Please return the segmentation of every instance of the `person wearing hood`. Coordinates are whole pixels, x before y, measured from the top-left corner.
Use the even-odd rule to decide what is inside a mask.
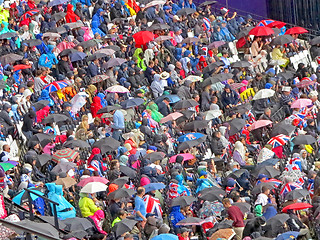
[[[105,215],[103,211],[101,210],[97,210],[94,214],[93,216],[89,216],[89,218],[93,221],[95,226],[100,233],[106,235],[108,234],[102,229],[103,221],[105,217]]]
[[[209,180],[208,178],[207,180],[207,176],[208,176],[206,171],[202,170],[199,175],[200,176],[199,180],[198,178],[196,183],[197,187],[196,192],[197,193],[201,191],[206,188],[212,187],[214,186]]]
[[[11,134],[9,133],[13,133],[14,127],[14,125],[9,115],[9,113],[11,110],[11,105],[5,103],[1,112],[0,113],[0,123],[3,127],[5,129],[4,131],[4,135]]]
[[[90,108],[92,115],[93,118],[101,116],[102,115],[97,113],[102,107],[101,102],[101,98],[99,96],[95,96],[93,99],[93,101],[90,107]]]
[[[185,219],[185,217],[180,211],[180,206],[173,206],[170,213],[169,217],[171,222],[173,226],[174,231],[177,233],[180,227],[179,225],[175,225],[179,222],[184,219]]]
[[[106,35],[99,27],[100,25],[98,21],[92,21],[91,24],[91,29],[94,35],[95,34],[97,33],[102,37]]]
[[[68,4],[67,7],[67,12],[65,18],[67,23],[78,22],[76,21],[80,20],[80,17],[74,13],[73,9],[73,5],[72,4]]]
[[[25,114],[23,120],[22,131],[26,138],[29,139],[33,136],[33,134],[39,133],[42,132],[42,129],[38,129],[34,128],[34,125],[36,116],[36,112],[35,112],[32,110],[29,111],[29,112]]]
[[[232,108],[232,106],[235,106],[239,101],[239,96],[234,90],[233,91],[229,85],[226,85],[222,94],[221,95],[221,101],[224,107],[227,108]]]
[[[79,207],[82,215],[82,217],[86,217],[93,216],[98,210],[102,210],[95,205],[96,198],[93,196],[95,195],[84,193],[80,193]]]
[[[155,74],[154,77],[154,78],[153,82],[152,82],[150,87],[152,91],[154,98],[156,98],[162,96],[164,91],[164,88],[161,83],[161,78],[159,74]]]
[[[53,66],[54,65],[58,64],[59,61],[57,59],[53,52],[54,48],[54,46],[52,45],[48,45],[48,52],[46,54],[42,54],[39,59],[39,66],[47,67],[51,69]]]
[[[49,101],[49,106],[51,107],[55,104],[53,100],[51,98],[48,90],[44,89],[43,89],[39,98],[38,97],[38,101],[45,100]]]

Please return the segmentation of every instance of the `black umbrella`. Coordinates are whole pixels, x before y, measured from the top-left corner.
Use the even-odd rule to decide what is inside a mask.
[[[70,60],[71,62],[75,62],[83,60],[87,57],[87,56],[88,55],[83,52],[82,52],[76,51],[78,52],[74,52],[70,54]]]
[[[293,78],[295,75],[295,73],[290,71],[286,71],[288,72],[282,72],[278,74],[277,75],[278,78],[286,80]]]
[[[229,174],[227,178],[232,178],[236,179],[240,177],[241,177],[241,175],[245,173],[249,175],[249,173],[247,169],[240,169],[238,170],[233,172]]]
[[[212,63],[203,69],[203,74],[209,72],[214,71],[220,66],[224,66],[224,63],[220,61],[218,62],[216,62]]]
[[[43,125],[44,124],[49,123],[54,123],[52,122],[56,123],[63,122],[69,120],[69,119],[66,115],[60,114],[52,114],[48,116],[42,120]]]
[[[199,5],[201,7],[209,5],[212,5],[217,3],[217,1],[206,1],[202,3]]]
[[[78,22],[67,23],[63,25],[66,26],[70,28],[71,29],[84,27],[84,24],[80,21],[76,21]],[[93,40],[88,40],[91,41]],[[86,42],[88,42],[87,40]]]
[[[48,161],[52,160],[52,155],[46,154],[42,153],[44,154],[38,155],[37,156],[38,162],[39,162],[41,167],[45,165]]]
[[[292,36],[291,35],[287,35],[288,34],[284,35],[278,36],[272,40],[270,44],[273,45],[282,45],[290,43],[294,40]]]
[[[144,159],[147,159],[151,161],[152,162],[159,161],[157,160],[162,160],[165,156],[166,155],[162,152],[154,152],[150,153],[146,155],[145,155]]]
[[[59,55],[60,57],[67,56],[73,53],[78,52],[76,49],[64,49],[63,51],[59,53]]]
[[[115,233],[116,237],[120,236],[127,232],[130,232],[136,224],[138,222],[135,220],[128,219],[124,219],[119,222],[115,224],[112,230]]]
[[[206,193],[211,192],[216,193],[214,194],[225,196],[226,194],[226,193],[223,189],[213,186],[214,187],[209,187],[202,190],[197,194],[202,195]]]
[[[176,15],[180,16],[184,15],[185,16],[191,14],[192,14],[197,11],[191,8],[183,8],[181,9],[178,11],[177,11]]]
[[[131,197],[134,193],[135,195],[135,190],[131,189],[123,188],[119,188],[121,189],[118,189],[110,193],[108,196],[109,199],[118,199]]]
[[[109,105],[111,106],[107,106],[98,110],[97,114],[108,113],[111,111],[120,109],[122,108],[118,105]]]
[[[192,131],[194,130],[207,128],[208,126],[209,121],[205,120],[197,120],[193,121],[189,123],[184,126],[184,130],[188,130]]]
[[[101,139],[93,144],[93,148],[97,147],[98,148],[100,149],[102,154],[104,154],[108,152],[114,151],[120,146],[120,142],[111,137],[109,137]]]
[[[203,88],[209,85],[215,84],[216,83],[221,82],[221,79],[217,76],[219,75],[215,75],[215,76],[207,78],[201,83],[201,85]]]
[[[48,32],[59,33],[57,34],[62,34],[67,32],[67,29],[64,27],[61,26],[59,27],[48,30]]]
[[[281,32],[282,31],[278,28],[272,28],[273,32],[274,30],[274,34],[272,34],[272,35],[276,36],[280,34]]]
[[[102,68],[107,69],[115,66],[119,66],[126,62],[127,60],[120,58],[111,58],[109,61],[103,64]]]
[[[110,45],[104,48],[109,49],[111,49],[115,51],[120,51],[120,47],[116,45]]]
[[[221,73],[217,75],[220,79],[222,81],[229,80],[227,79],[232,79],[234,75],[231,73]]]
[[[11,53],[9,54],[7,54],[0,57],[0,61],[2,65],[3,66],[4,66],[10,63],[14,63],[15,62],[23,59],[23,56],[17,54]]]
[[[276,169],[272,166],[265,166],[261,168],[256,169],[258,170],[256,171],[255,172],[255,176],[259,176],[257,175],[262,174],[269,176],[267,177],[273,178],[280,175],[281,173],[280,171]]]
[[[251,205],[245,202],[238,202],[234,203],[231,205],[239,207],[241,211],[243,214],[247,213],[251,211]]]
[[[128,99],[122,102],[121,104],[122,108],[126,109],[138,106],[144,103],[145,101],[141,98],[135,98],[131,99]]]
[[[231,64],[232,69],[233,68],[246,68],[252,66],[250,65],[252,64],[247,61],[238,61]]]
[[[246,124],[245,120],[244,119],[240,119],[236,118],[229,122],[230,126],[230,128],[229,135],[232,136],[240,131]]]
[[[35,141],[39,142],[42,147],[44,147],[54,139],[55,137],[56,136],[44,133],[38,133],[34,135],[33,135],[30,140],[30,142]]]
[[[307,197],[305,196],[309,195],[309,191],[305,189],[294,189],[294,190],[289,192],[289,193],[286,194],[285,199],[286,200],[295,200],[297,199]]]
[[[84,48],[85,49],[92,47],[93,47],[97,46],[97,42],[91,39],[92,40],[85,41],[78,44],[78,46],[80,46]]]
[[[90,148],[90,146],[86,141],[80,140],[71,140],[66,142],[62,145],[66,148],[77,148],[75,147],[84,148]]]
[[[57,22],[62,19],[66,16],[66,13],[64,12],[59,12],[54,14],[53,13],[52,18]]]
[[[192,99],[188,99],[186,100],[182,100],[178,102],[174,105],[174,108],[179,110],[180,109],[186,109],[191,107],[195,107],[195,106],[199,105],[199,103]]]
[[[118,178],[113,181],[112,183],[113,183],[119,186],[119,188],[123,188],[121,187],[129,181],[129,177],[125,176],[122,177]]]
[[[51,171],[51,172],[58,173],[58,174],[62,172],[66,173],[67,172],[72,169],[76,167],[76,164],[72,162],[59,162]]]
[[[35,111],[38,111],[49,105],[49,101],[47,100],[41,100],[37,102],[32,105],[32,107],[36,108],[35,109]]]
[[[238,33],[236,37],[237,39],[241,39],[240,38],[248,36],[250,31],[255,27],[247,27],[245,28]]]
[[[137,175],[137,172],[133,169],[127,166],[120,166],[120,172],[127,176],[131,179],[135,179]]]
[[[258,166],[257,164],[256,169],[260,169],[265,166],[273,166],[277,163],[278,163],[280,159],[272,158],[270,159],[268,159],[260,163],[258,163]]]
[[[243,114],[252,109],[252,105],[249,103],[245,103],[247,104],[242,104],[231,109],[235,112],[240,112],[238,113]]]
[[[114,18],[112,21],[113,23],[118,22],[120,23],[125,21],[128,19],[126,18]]]
[[[7,86],[5,82],[1,80],[0,83],[0,89],[4,89],[8,87]]]
[[[200,41],[200,39],[198,38],[192,37],[188,37],[186,38],[180,43],[185,44],[183,43],[189,44],[196,43]]]
[[[29,201],[29,192],[24,190],[21,190],[21,191],[13,197],[15,198],[14,201],[16,204],[18,201],[20,205]],[[37,188],[33,187],[35,188],[29,188],[30,191],[34,190],[35,193],[39,194],[40,192],[44,193],[45,192],[44,188]],[[30,193],[32,201],[38,198],[38,196],[34,194]]]
[[[222,201],[222,200],[225,195],[219,194],[217,192],[213,192],[207,191],[209,192],[205,192],[205,193],[200,195],[199,198],[203,200],[210,201]]]
[[[269,182],[263,182],[255,186],[251,192],[253,195],[257,195],[257,194],[261,193],[263,187],[265,186],[269,188],[270,189],[276,188],[275,187],[275,185],[273,183]]]
[[[171,203],[172,208],[174,206],[180,206],[181,208],[187,206],[191,205],[193,202],[197,200],[195,197],[191,196],[179,196],[181,197],[174,198]]]
[[[214,232],[220,229],[223,229],[232,228],[233,221],[232,220],[224,219],[223,221],[219,222],[216,223],[212,229],[213,231]]]
[[[6,32],[8,33],[4,33],[0,35],[0,39],[8,39],[13,37],[17,37],[18,36],[17,33],[13,32]]]
[[[53,226],[55,226],[55,220],[54,216],[40,216],[39,218],[46,222],[47,223]],[[65,223],[61,220],[58,219],[59,227],[59,229],[65,229],[66,227]]]
[[[274,125],[270,135],[270,137],[274,137],[278,135],[283,134],[287,136],[292,136],[290,135],[294,132],[295,128],[293,125],[289,124],[288,124],[284,121]]]
[[[86,59],[89,61],[93,61],[97,59],[104,58],[102,57],[107,57],[108,55],[104,53],[96,53],[94,54],[93,54]]]
[[[309,135],[299,135],[297,136],[293,139],[294,146],[295,145],[299,145],[303,144],[304,145],[308,145],[312,144],[316,142],[316,140],[313,136]]]
[[[316,45],[320,44],[320,36],[319,36],[317,37],[316,37],[311,40],[310,41],[311,46],[312,45]]]
[[[195,113],[195,111],[187,109],[187,110],[180,111],[184,116],[186,119],[190,119]]]
[[[199,139],[188,141],[183,142],[178,145],[177,150],[180,151],[191,148],[197,146],[203,142],[205,141],[205,139],[199,138]]]
[[[267,226],[270,226],[272,230],[273,229],[277,229],[281,226],[290,218],[288,214],[281,213],[283,214],[278,214],[271,218],[266,222]]]
[[[71,219],[73,220],[71,222],[70,219],[62,220],[62,221],[66,226],[66,228],[64,230],[72,232],[73,231],[79,231],[83,230],[85,231],[93,227],[93,224],[86,218],[82,218],[76,217]]]
[[[147,31],[162,30],[166,30],[170,29],[170,26],[166,24],[155,23],[157,24],[152,24],[148,29],[147,27]]]

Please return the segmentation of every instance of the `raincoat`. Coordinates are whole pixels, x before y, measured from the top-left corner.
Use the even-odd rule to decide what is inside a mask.
[[[106,235],[107,234],[102,228],[102,222],[105,216],[104,212],[101,210],[97,210],[94,214],[93,216],[89,216],[93,221],[94,222],[96,227],[99,232]]]
[[[43,89],[39,98],[38,97],[38,101],[43,100],[48,100],[49,102],[49,106],[53,106],[54,104],[54,102],[51,98],[48,91],[49,90]]]
[[[101,114],[96,113],[102,108],[101,101],[100,97],[96,96],[93,98],[93,102],[90,107],[90,108],[92,115],[93,118],[98,117],[102,116],[101,115]]]
[[[80,17],[75,14],[73,10],[73,6],[72,4],[68,4],[67,7],[67,12],[65,18],[67,23],[76,22],[81,19],[80,18]]]
[[[94,215],[96,211],[97,211],[101,209],[97,207],[92,199],[87,196],[87,194],[81,193],[80,192],[80,197],[81,197],[79,201],[79,206],[82,216],[85,217],[93,216]]]

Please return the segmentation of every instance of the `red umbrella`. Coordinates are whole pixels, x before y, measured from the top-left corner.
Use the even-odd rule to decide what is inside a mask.
[[[133,35],[133,39],[134,38],[136,43],[136,47],[141,47],[141,45],[144,45],[154,39],[154,34],[148,31],[141,31],[136,33]]]
[[[249,35],[260,36],[268,36],[274,34],[274,32],[271,28],[262,26],[258,26],[256,27],[251,30],[250,29]]]
[[[91,177],[85,178],[80,181],[77,185],[81,187],[83,187],[87,184],[91,182],[99,182],[105,184],[106,184],[110,181],[108,180],[107,179],[102,177],[93,176]]]
[[[279,21],[275,21],[271,22],[271,23],[266,26],[268,27],[273,28],[277,27],[275,28],[281,28],[285,26],[286,24],[286,23]]]
[[[301,210],[309,208],[310,208],[314,207],[310,204],[309,203],[297,202],[298,203],[294,203],[287,206],[282,209],[282,212],[286,213],[289,210]]]
[[[291,34],[289,35],[294,34],[299,34],[308,33],[308,32],[305,28],[299,27],[294,27],[292,28],[287,30],[285,34]]]
[[[17,65],[13,66],[15,72],[16,71],[24,69],[28,69],[32,67],[28,65],[18,64],[20,65]]]

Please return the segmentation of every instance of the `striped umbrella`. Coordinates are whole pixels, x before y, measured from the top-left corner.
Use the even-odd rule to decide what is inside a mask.
[[[234,90],[238,89],[247,85],[243,84],[244,83],[232,83],[234,84],[230,84],[231,89]]]
[[[52,160],[56,162],[60,162],[61,159],[64,158],[70,161],[71,162],[73,161],[78,157],[79,153],[69,148],[67,148],[65,149],[59,150],[54,153],[53,158]]]
[[[56,81],[54,82],[53,82],[45,86],[44,89],[48,90],[49,92],[49,93],[57,91],[70,85],[69,84],[67,81]]]

